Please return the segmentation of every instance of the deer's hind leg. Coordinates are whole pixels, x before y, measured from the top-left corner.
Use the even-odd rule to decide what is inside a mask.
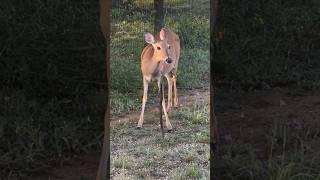
[[[168,116],[166,109],[165,98],[166,97],[162,96],[162,106],[163,112],[165,116],[166,122],[166,126],[168,130],[169,131],[173,130],[172,129],[172,126],[170,121],[168,117]],[[161,84],[161,79],[158,79],[158,84],[159,92],[162,91],[163,96],[164,94],[164,87],[163,85],[161,90],[160,82]]]

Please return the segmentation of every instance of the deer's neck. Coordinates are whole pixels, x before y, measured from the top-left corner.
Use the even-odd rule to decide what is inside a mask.
[[[149,77],[149,79],[153,79],[160,76],[161,75],[159,70],[160,64],[158,60],[153,59],[153,50],[152,45],[148,45],[143,51],[141,55],[141,69],[144,76]]]

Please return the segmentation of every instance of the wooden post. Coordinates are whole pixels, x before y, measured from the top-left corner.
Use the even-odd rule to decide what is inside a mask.
[[[218,123],[215,115],[214,108],[214,81],[213,74],[211,74],[210,87],[210,119],[210,147],[211,153],[210,151],[211,166],[213,165],[213,161],[217,159],[217,153],[216,155],[217,150],[218,132]],[[215,57],[217,57],[216,55],[216,51],[214,35],[216,26],[218,10],[218,0],[211,0],[210,3],[210,72],[212,73],[214,68],[213,67],[213,62]],[[214,171],[212,168],[210,171],[210,179],[214,179]]]
[[[123,0],[112,0],[112,6],[117,7],[123,7],[123,3],[124,5]]]
[[[109,97],[110,87],[110,60],[109,62],[110,56],[110,19],[111,1],[109,0],[99,0],[100,8],[100,24],[101,30],[103,34],[105,42],[105,75],[107,84],[106,91],[107,92],[105,116],[104,119],[104,129],[103,146],[102,150],[98,169],[97,173],[96,180],[103,180],[110,179],[110,134],[109,132],[110,126],[109,122],[110,118],[110,106],[109,102],[110,96]]]
[[[164,93],[164,87],[162,81],[163,78],[161,76],[160,83],[159,93],[160,97],[159,111],[160,117],[160,124],[162,136],[164,139],[164,131],[163,126],[162,113],[163,115],[162,110],[162,105]]]

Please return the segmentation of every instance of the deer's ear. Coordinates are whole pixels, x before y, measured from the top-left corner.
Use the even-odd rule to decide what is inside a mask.
[[[162,41],[165,40],[165,30],[162,28],[159,35],[160,35],[160,38]]]
[[[145,33],[144,35],[145,41],[149,44],[153,44],[155,42],[154,37],[153,35],[149,33]]]

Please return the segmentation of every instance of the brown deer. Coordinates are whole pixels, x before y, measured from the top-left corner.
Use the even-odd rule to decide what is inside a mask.
[[[159,93],[161,91],[160,87],[163,76],[166,77],[168,84],[168,102],[167,109],[165,109],[164,95],[162,101],[162,108],[165,116],[166,122],[166,126],[169,131],[173,129],[167,114],[170,110],[172,105],[172,84],[174,87],[174,104],[175,110],[178,106],[178,103],[176,81],[177,81],[176,74],[177,71],[180,52],[180,41],[178,35],[174,33],[174,32],[167,28],[162,28],[160,32],[154,37],[151,33],[146,33],[144,36],[145,40],[148,44],[143,50],[141,56],[141,68],[143,76],[143,81],[144,89],[142,105],[141,113],[140,118],[137,125],[137,128],[141,128],[144,120],[144,116],[145,106],[147,99],[148,87],[149,83],[156,78],[159,89]]]

